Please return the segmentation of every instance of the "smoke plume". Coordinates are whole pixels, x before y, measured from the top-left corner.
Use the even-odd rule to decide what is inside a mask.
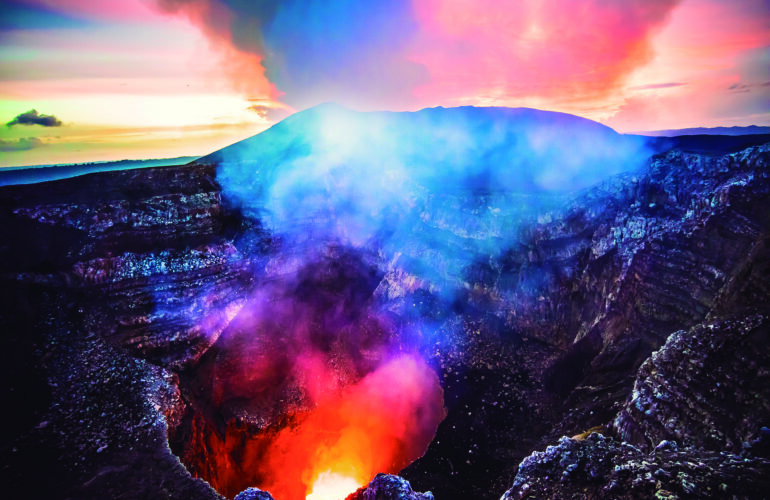
[[[378,1],[337,0],[333,1],[301,0],[252,2],[240,0],[157,0],[162,11],[187,16],[216,44],[256,61],[255,71],[231,73],[241,86],[254,81],[260,71],[276,87],[282,101],[300,110],[330,100],[360,109],[409,109],[449,102],[456,103],[469,96],[500,96],[508,99],[526,97],[563,98],[566,93],[579,100],[607,94],[628,74],[651,58],[650,39],[665,23],[678,0],[559,2],[551,0],[537,2],[405,0]],[[225,71],[238,64],[232,57],[226,61]]]
[[[378,248],[398,266],[439,284],[461,280],[463,271],[478,258],[490,258],[505,249],[502,242],[515,239],[520,222],[547,209],[550,204],[566,194],[591,185],[611,175],[640,167],[649,155],[642,139],[622,136],[597,123],[570,115],[525,109],[479,108],[429,109],[414,113],[357,113],[335,105],[324,105],[296,114],[259,135],[200,160],[220,163],[218,178],[230,201],[282,238],[289,248],[331,240],[359,248]]]

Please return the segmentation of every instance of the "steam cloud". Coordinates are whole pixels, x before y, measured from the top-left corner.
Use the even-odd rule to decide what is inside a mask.
[[[594,184],[612,174],[640,167],[649,155],[641,138],[621,136],[598,123],[569,115],[525,109],[481,108],[429,109],[414,113],[356,113],[335,105],[323,105],[292,116],[257,137],[244,141],[202,160],[219,162],[218,179],[231,201],[285,240],[290,248],[329,240],[361,248],[380,248],[388,259],[399,258],[398,265],[438,283],[458,282],[464,270],[477,259],[496,255],[515,237],[519,221],[544,209],[549,202],[566,193]]]
[[[358,113],[330,103],[295,114],[267,131],[197,161],[218,164],[217,179],[227,200],[269,232],[276,246],[259,277],[259,289],[223,333],[194,386],[209,384],[212,405],[224,415],[244,415],[261,425],[286,417],[291,423],[246,442],[241,431],[227,427],[224,440],[214,432],[202,446],[213,451],[217,474],[205,477],[228,496],[254,484],[280,498],[299,500],[327,483],[364,485],[376,472],[396,472],[424,452],[444,414],[441,387],[426,359],[435,314],[445,311],[464,289],[467,274],[476,262],[489,262],[517,241],[518,224],[566,194],[642,164],[649,155],[641,138],[622,136],[600,124],[574,116],[527,109],[485,108],[428,109],[414,113]],[[420,288],[434,300],[431,310],[395,305],[387,300]]]
[[[214,453],[205,453],[216,461],[216,476],[205,478],[226,495],[232,496],[247,486],[256,485],[271,492],[277,499],[304,500],[319,479],[331,475],[345,478],[355,485],[347,494],[367,482],[379,471],[397,472],[423,453],[444,416],[443,395],[437,376],[377,307],[372,295],[381,278],[376,268],[350,249],[331,246],[297,256],[302,266],[276,265],[266,281],[225,331],[212,359],[199,368],[201,385],[208,385],[213,404],[224,413],[249,414],[249,419],[258,423],[289,419],[291,423],[259,437],[246,438],[236,429],[228,427],[223,439],[213,433],[205,446]]]
[[[40,114],[34,109],[20,114],[6,124],[7,127],[11,127],[17,125],[40,125],[46,127],[58,127],[62,125],[62,123],[59,119],[52,115]]]

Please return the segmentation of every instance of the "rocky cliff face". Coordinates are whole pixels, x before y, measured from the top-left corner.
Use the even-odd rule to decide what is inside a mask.
[[[253,274],[248,270],[254,253],[245,253],[234,237],[243,223],[223,208],[221,190],[214,180],[215,170],[209,167],[176,167],[103,173],[36,185],[4,187],[2,223],[6,236],[1,267],[4,275],[18,283],[33,284],[85,294],[89,307],[83,311],[85,324],[100,336],[113,340],[141,357],[179,368],[197,359],[217,338],[248,288]]]
[[[731,311],[765,309],[768,219],[767,146],[729,155],[705,156],[674,151],[655,158],[646,173],[621,176],[578,197],[563,211],[541,215],[541,222],[524,228],[520,242],[498,260],[478,264],[465,302],[474,308],[464,314],[466,336],[473,345],[447,355],[463,368],[448,376],[447,391],[453,394],[453,387],[474,387],[473,395],[466,394],[454,414],[452,397],[448,397],[449,417],[425,456],[403,472],[419,489],[429,489],[439,497],[464,488],[462,479],[452,482],[459,468],[459,476],[485,475],[490,484],[514,470],[509,466],[526,456],[522,451],[555,442],[561,435],[572,435],[612,420],[631,392],[639,365],[675,331]],[[434,468],[443,471],[443,481],[432,475]],[[467,416],[466,406],[484,410]],[[506,373],[506,380],[495,379],[491,373]],[[458,428],[466,429],[463,439],[455,435]],[[467,321],[474,313],[479,320],[474,324]],[[489,330],[500,336],[490,342]],[[481,447],[484,459],[474,456]],[[467,495],[484,495],[479,489]],[[504,388],[485,392],[484,387]],[[487,366],[506,368],[486,371]],[[492,316],[479,311],[496,311]],[[496,428],[494,421],[506,423]]]
[[[15,494],[81,498],[195,498],[214,498],[218,495],[203,482],[194,481],[167,447],[167,424],[174,425],[184,409],[172,370],[193,362],[213,344],[251,281],[250,260],[237,247],[234,237],[242,223],[224,210],[212,167],[170,167],[96,174],[37,185],[3,187],[1,203],[2,251],[2,332],[8,347],[3,353],[4,398],[12,418],[2,440],[4,485]]]
[[[752,314],[701,324],[689,330],[676,332],[640,368],[631,397],[610,425],[571,438],[563,437],[554,445],[532,454],[522,461],[512,487],[502,498],[507,499],[556,497],[577,499],[600,498],[763,498],[770,484],[770,432],[766,426],[768,419],[767,369],[770,356],[767,346],[770,333],[767,316]]]
[[[472,248],[468,242],[495,230],[501,251],[477,255],[464,267],[419,242],[394,259],[375,248],[321,248],[307,278],[278,289],[300,297],[315,336],[342,386],[366,376],[377,362],[382,338],[392,348],[414,347],[438,374],[447,412],[424,456],[400,472],[417,491],[431,491],[436,498],[497,498],[512,485],[508,498],[618,498],[618,491],[693,499],[717,490],[745,498],[756,498],[764,482],[768,396],[766,389],[770,212],[769,145],[760,145],[732,154],[695,154],[676,150],[654,157],[644,170],[615,177],[594,188],[541,205],[508,226],[505,212],[494,218],[494,194],[461,193],[427,198],[410,226],[449,248]],[[312,407],[290,369],[276,365],[282,381],[268,394],[226,382],[241,370],[244,324],[248,324],[254,294],[297,274],[296,252],[227,200],[217,181],[215,164],[101,173],[38,185],[5,187],[0,190],[2,310],[4,396],[12,420],[1,439],[3,484],[13,490],[73,498],[216,498],[219,494],[188,472],[217,486],[231,470],[250,470],[244,442],[291,425],[291,417]],[[602,434],[558,441],[600,425]],[[435,269],[451,269],[447,281],[436,280]],[[235,483],[225,491],[231,497],[248,484]],[[269,318],[283,325],[289,312]]]

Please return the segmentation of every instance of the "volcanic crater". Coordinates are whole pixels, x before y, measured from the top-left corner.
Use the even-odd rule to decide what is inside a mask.
[[[770,278],[770,137],[650,140],[646,143],[579,121],[526,111],[431,110],[398,118],[394,128],[437,126],[454,116],[492,124],[484,133],[511,122],[504,142],[475,158],[484,166],[454,185],[444,181],[455,174],[451,134],[444,134],[443,174],[419,166],[429,157],[404,135],[410,169],[387,170],[394,157],[361,164],[359,152],[382,146],[367,138],[364,145],[325,135],[328,115],[356,130],[357,117],[328,108],[298,114],[255,143],[240,144],[187,165],[99,173],[44,183],[0,187],[2,310],[4,396],[10,416],[1,442],[3,487],[35,497],[86,498],[222,498],[265,498],[268,492],[277,499],[392,498],[439,498],[710,498],[716,493],[739,498],[761,498],[770,486],[770,411],[768,298]],[[554,159],[547,151],[515,164],[525,175],[500,185],[499,161],[508,157],[503,145],[518,137],[515,154],[523,153],[522,127],[539,131],[559,148],[572,141],[604,141],[643,158],[597,179],[595,169],[578,190],[548,190],[536,162]],[[352,165],[356,176],[385,168],[388,182],[355,181],[340,167]],[[376,191],[397,186],[372,202],[366,183]],[[572,130],[560,144],[553,131]],[[325,166],[322,173],[307,170],[312,163]],[[615,161],[606,154],[585,161]]]

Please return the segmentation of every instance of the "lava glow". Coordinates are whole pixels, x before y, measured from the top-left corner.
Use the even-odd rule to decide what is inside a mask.
[[[337,500],[342,499],[354,491],[360,486],[360,482],[353,478],[328,471],[319,475],[318,479],[314,482],[310,493],[305,500]]]
[[[382,277],[354,253],[335,250],[322,258],[304,255],[306,266],[263,287],[238,313],[199,368],[191,385],[205,398],[197,400],[198,411],[180,455],[193,474],[204,479],[229,498],[251,485],[270,492],[276,500],[341,499],[368,483],[378,473],[396,473],[423,454],[445,415],[440,379],[414,346],[403,341],[403,335],[377,306],[371,295]]]
[[[379,472],[395,473],[422,454],[432,438],[438,423],[444,418],[442,392],[437,377],[419,357],[402,356],[385,363],[358,382],[333,395],[327,396],[299,425],[283,429],[271,445],[268,457],[271,483],[263,486],[277,498],[287,500],[306,498],[339,500],[366,484]]]

